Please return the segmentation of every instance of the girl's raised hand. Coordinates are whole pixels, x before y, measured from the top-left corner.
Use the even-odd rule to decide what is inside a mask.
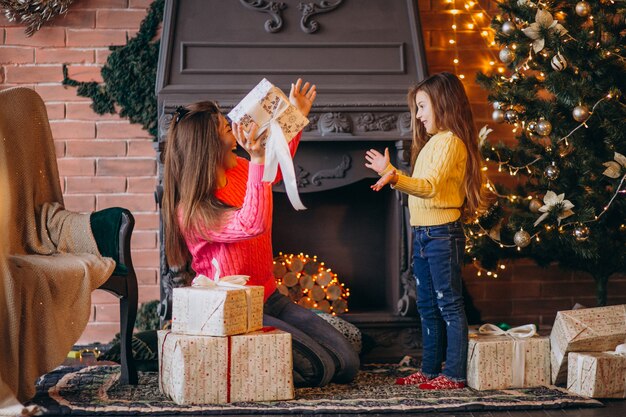
[[[243,125],[236,123],[232,123],[233,132],[238,144],[248,152],[251,158],[251,161],[257,164],[264,164],[265,154],[265,149],[262,142],[265,135],[257,136],[258,126],[256,123],[252,122],[248,131],[244,129]]]
[[[379,191],[386,185],[390,183],[393,185],[397,182],[397,174],[395,169],[390,171],[381,177],[375,184],[371,185],[371,189],[375,191]]]
[[[311,108],[316,97],[316,85],[311,85],[308,81],[302,85],[302,79],[299,77],[295,84],[292,83],[290,92],[289,97],[290,102],[306,117],[309,113]]]
[[[388,148],[385,148],[384,155],[374,149],[371,149],[366,152],[365,158],[368,163],[365,164],[366,167],[371,169],[380,175],[380,174],[389,164],[390,160]]]

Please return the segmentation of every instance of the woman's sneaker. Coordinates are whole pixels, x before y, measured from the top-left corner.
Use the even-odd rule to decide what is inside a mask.
[[[450,379],[443,375],[439,375],[439,376],[426,382],[419,384],[419,388],[425,390],[437,390],[460,389],[465,388],[466,384],[463,382],[454,381]]]
[[[419,371],[406,377],[397,378],[395,384],[396,385],[416,385],[426,383],[431,379]]]

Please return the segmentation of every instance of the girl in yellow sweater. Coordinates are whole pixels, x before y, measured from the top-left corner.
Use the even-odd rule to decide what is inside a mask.
[[[468,338],[467,320],[464,309],[461,272],[465,242],[461,220],[474,215],[481,204],[481,190],[483,183],[477,133],[474,124],[470,104],[461,81],[452,73],[441,73],[431,76],[409,90],[408,99],[412,117],[412,157],[413,175],[407,177],[390,164],[388,148],[382,154],[373,148],[366,152],[366,166],[382,176],[371,188],[377,192],[388,184],[397,190],[409,194],[410,223],[413,229],[413,270],[417,286],[417,304],[422,323],[423,355],[421,371],[397,380],[396,385],[418,385],[422,389],[455,389],[465,387]]]

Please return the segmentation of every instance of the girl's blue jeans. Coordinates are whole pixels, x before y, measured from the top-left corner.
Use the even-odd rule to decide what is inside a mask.
[[[462,292],[461,268],[464,254],[465,238],[461,223],[457,221],[442,225],[413,227],[413,271],[416,281],[418,311],[421,317],[423,348],[422,373],[431,378],[442,374],[453,381],[466,382],[466,369],[468,341],[468,331]],[[442,373],[442,364],[445,360],[445,366]]]

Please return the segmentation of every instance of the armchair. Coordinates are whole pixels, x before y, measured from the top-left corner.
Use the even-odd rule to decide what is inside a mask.
[[[55,149],[44,103],[36,92],[27,88],[17,87],[0,91],[0,180],[4,185],[0,190],[0,199],[7,217],[2,233],[0,280],[0,380],[14,392],[18,400],[25,401],[34,396],[34,383],[37,378],[62,363],[68,352],[81,335],[89,319],[91,308],[91,292],[98,288],[111,292],[120,299],[121,357],[121,383],[137,384],[137,374],[131,351],[132,332],[137,310],[137,283],[130,252],[130,241],[134,223],[133,215],[127,209],[111,208],[88,214],[79,214],[64,209]]]

